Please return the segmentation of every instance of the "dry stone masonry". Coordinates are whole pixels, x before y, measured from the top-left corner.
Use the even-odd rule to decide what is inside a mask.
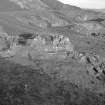
[[[37,53],[45,54],[49,55],[48,54],[52,55],[51,54],[53,55],[54,54],[56,55],[57,53],[61,53],[63,54],[67,52],[71,52],[69,53],[73,52],[73,46],[69,39],[69,38],[62,36],[64,35],[53,36],[55,35],[51,36],[46,36],[48,37],[44,36],[44,37],[40,35],[36,35],[38,34],[34,35],[33,33],[23,33],[25,34],[21,34],[17,37],[18,36],[14,37],[11,34],[10,36],[8,35],[5,37],[7,38],[1,37],[1,41],[0,42],[2,46],[1,47],[1,56],[5,57],[14,56],[16,52],[21,51],[19,50],[25,47],[28,47],[29,51],[28,51],[32,56],[36,54]],[[5,49],[6,49],[7,47],[7,50],[2,50]],[[10,55],[5,55],[8,54]],[[9,47],[8,45],[9,43]],[[3,34],[2,35],[3,37]]]

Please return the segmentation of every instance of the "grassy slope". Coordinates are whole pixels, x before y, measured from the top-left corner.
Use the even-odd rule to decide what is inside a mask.
[[[0,99],[0,104],[3,105],[43,105],[64,105],[103,105],[105,104],[101,102],[104,102],[100,97],[93,93],[88,90],[81,90],[81,88],[73,84],[68,81],[64,81],[53,79],[43,72],[43,68],[37,67],[37,69],[33,69],[29,67],[23,66],[16,64],[11,63],[2,59],[0,59]],[[37,65],[38,67],[38,63],[37,61]]]

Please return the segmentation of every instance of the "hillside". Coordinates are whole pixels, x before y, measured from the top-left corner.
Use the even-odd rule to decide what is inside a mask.
[[[0,81],[0,105],[104,105],[105,103],[105,13],[100,11],[84,9],[70,5],[64,4],[56,0],[0,0]]]

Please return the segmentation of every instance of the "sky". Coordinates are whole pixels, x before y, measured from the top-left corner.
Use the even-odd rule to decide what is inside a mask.
[[[64,4],[68,4],[76,6],[83,8],[96,9],[103,9],[104,8],[105,10],[105,0],[57,0],[63,2]]]

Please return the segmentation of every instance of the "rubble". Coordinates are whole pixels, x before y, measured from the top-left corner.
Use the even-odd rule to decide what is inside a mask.
[[[96,54],[87,53],[83,52],[79,53],[81,52],[77,52],[76,60],[80,63],[85,65],[87,69],[86,72],[87,70],[88,74],[94,77],[99,79],[101,76],[105,77],[105,59]]]
[[[105,40],[105,28],[102,24],[97,22],[94,22],[90,21],[92,22],[86,21],[88,22],[75,23],[73,28],[71,29],[74,31],[83,35],[85,36],[83,37],[86,37],[99,40]]]
[[[18,52],[24,47],[27,47],[28,46],[29,51],[27,52],[29,52],[31,56],[37,55],[42,56],[47,56],[45,57],[50,56],[50,57],[53,56],[51,57],[56,56],[61,56],[59,57],[67,56],[68,53],[68,55],[73,53],[70,52],[73,52],[73,46],[70,41],[68,37],[64,37],[63,35],[51,35],[47,36],[39,35],[34,35],[30,33],[24,33],[26,34],[21,34],[17,36],[11,36],[13,35],[9,36],[8,35],[5,37],[9,38],[6,40],[8,41],[10,46],[9,46],[8,50],[5,50],[5,52],[1,49],[0,55],[3,57],[9,57],[13,56]],[[6,42],[3,43],[7,44]]]
[[[86,64],[87,66],[87,64],[91,65],[95,65],[99,63],[101,61],[101,57],[98,55],[94,53],[89,52],[91,53],[85,52],[81,52],[75,51],[75,54],[74,55],[76,60],[80,63]]]
[[[69,52],[67,51],[73,52],[73,46],[68,38],[67,38],[62,35],[57,35],[59,36],[53,36],[49,38],[49,35],[48,37],[44,39],[39,36],[33,40],[33,42],[31,44],[32,50],[34,50],[35,52],[34,48],[38,50],[36,51],[41,51],[45,53],[42,54],[44,54],[51,57],[52,55],[52,57],[57,56],[65,56],[63,55],[67,56],[65,52]],[[34,46],[35,44],[35,48]]]
[[[90,37],[95,39],[105,41],[105,32],[99,31],[101,32],[92,32],[90,35]]]
[[[96,78],[99,78],[97,77],[102,76],[100,75],[104,73],[105,76],[105,60],[103,59],[98,55],[94,53],[90,53],[80,52],[76,52],[75,57],[78,62],[79,63],[84,64],[86,66],[88,74]]]
[[[105,78],[105,61],[103,59],[103,61],[96,65],[92,65],[91,67],[88,67],[88,71],[89,75],[91,75],[95,77],[96,78],[100,78],[101,75],[104,75]]]

